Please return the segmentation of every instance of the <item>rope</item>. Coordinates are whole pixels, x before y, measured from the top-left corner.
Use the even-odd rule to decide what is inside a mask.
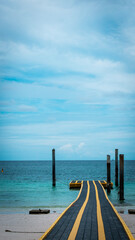
[[[5,232],[16,233],[45,233],[43,232],[30,232],[22,231],[24,232],[20,231],[15,231],[9,230],[5,230]]]

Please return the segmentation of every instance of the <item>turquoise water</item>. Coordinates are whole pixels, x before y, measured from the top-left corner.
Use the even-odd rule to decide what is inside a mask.
[[[72,180],[106,180],[106,161],[56,161],[56,188],[52,187],[52,168],[51,161],[0,161],[0,169],[4,168],[4,173],[0,172],[0,213],[5,213],[28,212],[29,209],[34,208],[49,208],[57,210],[67,207],[78,195],[78,190],[69,190],[69,182]],[[118,188],[114,188],[109,196],[110,199],[115,206],[135,206],[135,161],[125,161],[125,202],[119,202]],[[115,162],[113,160],[111,163],[111,179],[114,183],[115,177],[114,167]]]

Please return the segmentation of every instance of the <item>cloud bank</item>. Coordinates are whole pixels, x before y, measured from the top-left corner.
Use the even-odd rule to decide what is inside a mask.
[[[0,151],[1,159],[51,159],[51,149],[55,148],[59,159],[105,159],[107,153],[111,153],[113,148],[119,148],[121,152],[126,154],[126,159],[135,159],[135,152],[134,148],[135,140],[135,125],[134,121],[135,115],[135,71],[134,67],[135,57],[135,5],[134,1],[121,0],[117,1],[98,0],[94,1],[80,1],[72,0],[68,1],[55,0],[57,1],[42,0],[38,1],[34,0],[13,0],[1,0],[0,5],[0,122],[1,133],[0,138],[1,146]]]

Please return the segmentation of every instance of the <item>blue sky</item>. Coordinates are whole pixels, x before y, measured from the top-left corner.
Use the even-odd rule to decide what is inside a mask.
[[[135,46],[135,1],[129,0],[119,1],[97,0],[86,0],[82,1],[76,0],[1,0],[0,3],[0,160],[36,160],[51,159],[51,152],[52,148],[56,148],[56,159],[64,160],[105,159],[108,153],[114,159],[114,149],[118,148],[120,153],[125,153],[125,159],[135,159]]]

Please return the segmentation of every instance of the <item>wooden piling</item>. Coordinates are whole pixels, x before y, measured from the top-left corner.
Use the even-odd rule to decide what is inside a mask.
[[[124,200],[124,154],[120,154],[120,200]]]
[[[52,149],[52,185],[55,186],[56,185],[56,181],[55,170],[55,149]]]
[[[115,149],[115,186],[118,186],[118,149]]]
[[[110,160],[110,155],[107,155],[107,192],[110,193],[111,189],[111,183],[110,185],[111,181],[111,176],[110,171],[111,173],[110,169],[111,171]]]

